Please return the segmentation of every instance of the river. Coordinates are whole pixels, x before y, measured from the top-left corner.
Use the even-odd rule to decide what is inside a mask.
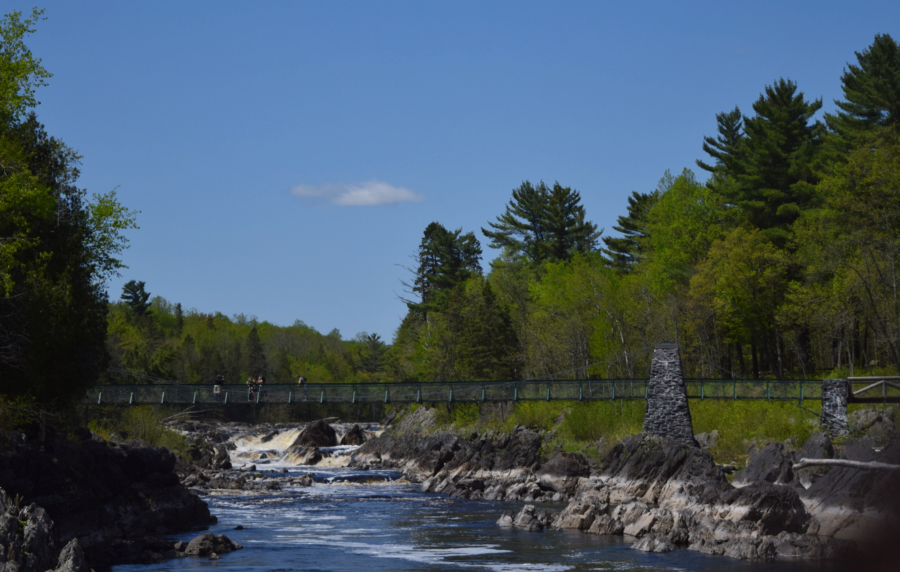
[[[343,468],[350,450],[336,447],[333,455],[314,467],[296,467],[283,453],[284,444],[291,442],[293,435],[282,435],[264,442],[258,438],[239,440],[231,457],[237,466],[257,459],[261,470],[272,471],[271,476],[288,477],[314,472],[316,482],[310,487],[283,486],[282,490],[262,492],[216,492],[205,497],[219,523],[208,530],[223,534],[243,545],[245,549],[222,555],[218,562],[202,558],[184,558],[151,565],[126,565],[114,567],[114,572],[146,572],[202,569],[217,570],[372,572],[468,570],[504,572],[659,571],[708,571],[773,572],[829,570],[818,563],[784,561],[762,562],[742,561],[681,550],[660,554],[646,554],[629,548],[630,540],[614,536],[597,536],[575,531],[546,530],[539,533],[500,527],[496,522],[504,510],[519,510],[523,503],[461,500],[421,492],[418,486],[402,480],[400,474],[389,471],[359,471]],[[170,538],[187,541],[199,534],[194,530]]]
[[[520,509],[520,503],[458,500],[419,492],[418,486],[403,482],[363,483],[316,482],[312,487],[289,488],[269,493],[216,494],[206,497],[219,522],[209,530],[227,536],[245,546],[243,550],[223,555],[220,561],[189,557],[153,565],[115,566],[115,572],[141,572],[195,569],[281,571],[356,571],[375,572],[461,570],[557,572],[600,570],[631,571],[679,570],[702,571],[785,571],[823,569],[803,562],[754,563],[679,550],[663,554],[645,554],[628,548],[629,542],[619,537],[589,535],[580,532],[548,530],[540,533],[499,527],[495,523],[504,509]],[[317,481],[369,475],[378,478],[399,478],[399,475],[382,472],[362,472],[330,468],[316,470]],[[173,540],[191,540],[198,532],[179,534]]]

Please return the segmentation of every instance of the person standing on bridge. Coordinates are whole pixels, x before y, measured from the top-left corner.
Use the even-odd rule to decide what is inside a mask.
[[[214,389],[213,387],[214,398],[217,402],[219,400],[219,396],[221,392],[221,388],[224,382],[224,376],[221,375],[217,375],[214,380]]]
[[[255,383],[251,375],[247,380],[248,401],[252,401],[255,396]]]
[[[304,399],[308,401],[308,388],[306,382],[306,378],[301,375],[302,376],[298,376],[298,378],[297,385],[303,389],[304,395]]]

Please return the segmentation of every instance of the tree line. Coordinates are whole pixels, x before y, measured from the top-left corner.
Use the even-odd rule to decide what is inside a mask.
[[[391,379],[428,381],[531,378],[636,377],[648,375],[650,346],[663,340],[680,343],[688,375],[700,377],[801,378],[900,371],[900,137],[900,46],[888,35],[877,35],[840,77],[844,98],[836,103],[836,111],[816,120],[823,100],[809,100],[793,81],[782,78],[764,88],[748,116],[738,108],[716,114],[717,135],[705,137],[700,146],[709,157],[695,165],[710,175],[704,184],[688,168],[676,175],[666,172],[655,189],[633,192],[614,229],[620,236],[603,236],[586,217],[579,193],[563,185],[525,182],[515,189],[505,212],[480,232],[501,254],[485,273],[480,264],[481,245],[474,232],[450,231],[435,221],[424,232],[409,289],[408,312],[393,340],[386,365]]]
[[[378,334],[359,333],[353,340],[343,340],[338,329],[323,334],[299,320],[286,328],[240,314],[230,317],[219,312],[203,313],[195,309],[185,311],[179,303],[172,303],[160,296],[151,297],[145,283],[132,280],[125,285],[120,300],[108,305],[108,332],[106,342],[110,369],[101,377],[104,383],[141,383],[148,377],[163,381],[210,384],[217,375],[223,375],[227,384],[243,383],[249,377],[265,376],[268,383],[296,383],[296,377],[302,375],[312,382],[377,382],[384,378],[383,365],[388,348]]]

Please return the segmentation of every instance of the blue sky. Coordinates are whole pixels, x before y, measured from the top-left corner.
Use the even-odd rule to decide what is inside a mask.
[[[513,189],[524,180],[558,182],[580,191],[589,218],[610,233],[632,190],[650,191],[667,168],[677,173],[702,157],[702,136],[715,134],[715,114],[738,105],[746,115],[764,87],[782,76],[796,81],[808,99],[823,98],[826,111],[834,109],[843,68],[881,32],[900,40],[900,2],[225,2],[52,2],[42,2],[46,17],[28,43],[54,77],[38,94],[38,113],[48,130],[84,155],[80,185],[98,194],[116,188],[123,204],[141,212],[124,259],[129,268],[110,284],[110,298],[117,299],[126,280],[144,280],[150,293],[203,312],[242,313],[285,326],[299,319],[325,333],[337,327],[346,339],[363,330],[391,338],[407,308],[397,298],[425,226],[436,220],[451,229],[475,230],[485,246],[485,268],[494,256],[479,230],[502,213]],[[32,2],[6,1],[3,9],[30,12]]]

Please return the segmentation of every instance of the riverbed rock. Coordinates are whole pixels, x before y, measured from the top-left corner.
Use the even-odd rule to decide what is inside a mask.
[[[54,524],[60,548],[77,537],[86,559],[92,568],[105,568],[113,564],[145,562],[155,557],[143,548],[148,539],[193,527],[205,526],[215,521],[206,504],[195,494],[180,484],[174,470],[176,461],[174,453],[162,447],[153,447],[137,440],[118,445],[92,439],[70,442],[57,439],[45,443],[44,451],[33,448],[25,440],[7,437],[6,449],[0,456],[0,486],[11,495],[20,495],[27,504],[36,504],[33,527],[26,532],[36,543],[47,544],[47,529],[40,523],[42,511]],[[57,565],[55,557],[40,570],[48,570]],[[36,558],[43,553],[38,547],[28,552]]]
[[[736,486],[744,486],[756,482],[765,482],[782,485],[791,483],[794,477],[792,467],[794,460],[790,452],[786,451],[783,443],[776,442],[769,444],[760,451],[752,453],[745,469],[736,475],[732,483]]]
[[[62,550],[59,555],[57,566],[52,572],[90,572],[90,568],[88,565],[78,539],[73,538]]]
[[[793,454],[793,459],[795,463],[803,459],[830,459],[834,457],[835,451],[832,443],[828,436],[824,433],[814,433],[807,440],[801,448]],[[799,469],[794,471],[794,482],[795,486],[800,486],[804,488],[808,488],[831,469],[823,467],[808,467],[810,468]]]
[[[341,445],[363,445],[367,440],[364,432],[358,424],[354,424],[351,428],[341,439]]]
[[[563,452],[557,455],[547,463],[542,466],[536,473],[538,485],[543,488],[568,495],[573,494],[578,486],[580,478],[590,476],[590,467],[584,456],[576,453]]]
[[[900,530],[900,489],[897,485],[897,473],[893,471],[864,470],[833,467],[807,489],[799,491],[804,503],[814,519],[809,529],[809,533],[841,540],[864,542],[875,550],[879,546],[895,550],[896,537]],[[900,439],[895,438],[880,451],[876,440],[865,438],[851,441],[836,449],[835,457],[864,462],[876,461],[889,464],[900,465]]]
[[[338,444],[335,430],[328,423],[323,420],[318,420],[309,423],[297,437],[290,448],[301,447],[332,447]]]
[[[209,556],[213,553],[219,555],[244,548],[241,545],[233,541],[224,535],[216,535],[212,533],[205,533],[196,537],[186,544],[180,543],[176,543],[176,551],[181,552],[186,556]],[[183,546],[183,551],[179,550]]]

